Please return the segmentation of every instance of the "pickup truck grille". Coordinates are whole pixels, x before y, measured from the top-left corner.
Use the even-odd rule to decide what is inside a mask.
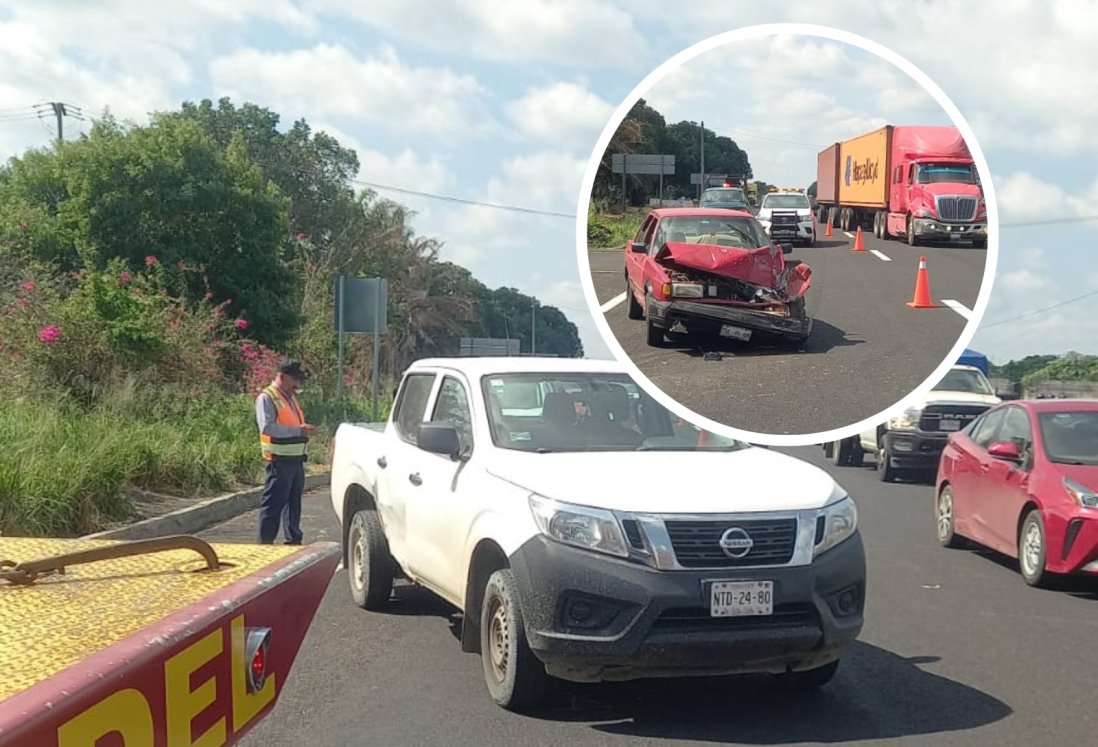
[[[810,604],[780,604],[775,606],[773,614],[769,616],[711,617],[707,608],[671,608],[663,611],[654,622],[651,632],[670,633],[695,633],[799,627],[818,627],[819,623],[815,608]]]
[[[940,196],[936,198],[938,217],[943,221],[972,221],[975,217],[977,210],[977,198],[968,196]]]
[[[681,566],[690,568],[713,567],[746,567],[762,565],[782,565],[790,561],[795,550],[797,535],[797,519],[758,520],[666,520],[665,524],[677,561]],[[738,528],[744,531],[751,540],[751,547],[743,557],[730,557],[722,548],[720,542],[723,535],[731,528]]]
[[[982,413],[988,409],[989,405],[929,405],[924,410],[919,422],[919,429],[925,432],[950,432],[964,428]],[[957,428],[948,428],[943,426],[943,422],[956,421]]]

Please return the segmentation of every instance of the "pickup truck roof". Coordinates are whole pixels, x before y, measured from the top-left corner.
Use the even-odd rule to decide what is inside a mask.
[[[0,703],[142,630],[159,623],[204,598],[229,587],[273,563],[287,559],[302,548],[280,546],[212,545],[224,567],[215,572],[203,572],[207,563],[192,550],[172,550],[70,566],[63,575],[45,576],[28,586],[0,582],[0,670]],[[0,559],[16,563],[115,544],[109,541],[0,537]]]
[[[408,372],[426,369],[447,369],[464,373],[472,377],[504,373],[548,372],[566,372],[627,373],[626,368],[616,361],[607,359],[592,359],[527,356],[519,357],[454,357],[422,359],[415,362],[408,368]]]

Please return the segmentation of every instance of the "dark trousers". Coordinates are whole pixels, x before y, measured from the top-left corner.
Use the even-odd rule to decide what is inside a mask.
[[[287,544],[302,544],[303,536],[300,524],[305,473],[305,461],[296,459],[277,459],[267,462],[265,487],[260,500],[259,544],[273,544],[278,534],[279,526],[282,522],[284,536]]]

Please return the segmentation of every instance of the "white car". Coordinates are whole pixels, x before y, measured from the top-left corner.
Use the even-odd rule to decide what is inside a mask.
[[[811,205],[808,196],[802,192],[774,192],[764,195],[756,217],[774,241],[783,242],[801,243],[808,246],[814,246],[816,239],[815,224]]]
[[[799,686],[818,687],[832,679],[844,651],[862,630],[866,576],[865,557],[854,501],[826,472],[793,457],[724,438],[684,423],[640,390],[617,362],[550,358],[451,358],[419,361],[406,370],[387,424],[342,424],[335,435],[331,480],[333,508],[341,523],[345,562],[354,601],[366,609],[381,609],[390,600],[397,575],[427,588],[463,612],[461,649],[481,654],[487,690],[497,704],[515,710],[537,704],[550,677],[586,682],[665,676],[771,673]]]

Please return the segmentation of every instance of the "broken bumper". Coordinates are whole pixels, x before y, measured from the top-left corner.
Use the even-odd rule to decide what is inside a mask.
[[[511,558],[530,648],[552,676],[579,682],[616,681],[650,677],[769,673],[773,674],[817,668],[837,659],[862,630],[866,579],[865,552],[859,532],[806,565],[791,567],[710,569],[669,572],[618,559],[599,556],[537,537],[524,544]],[[774,612],[771,616],[712,617],[709,607],[709,582],[726,580],[774,582]]]
[[[914,220],[914,231],[917,237],[933,240],[964,241],[983,241],[987,239],[988,232],[986,223],[958,224],[941,222],[933,219],[922,218]]]
[[[654,325],[668,330],[679,321],[690,331],[719,331],[723,324],[796,339],[804,339],[811,333],[812,318],[799,319],[746,309],[738,307],[678,300],[669,302],[649,301],[648,314]]]

